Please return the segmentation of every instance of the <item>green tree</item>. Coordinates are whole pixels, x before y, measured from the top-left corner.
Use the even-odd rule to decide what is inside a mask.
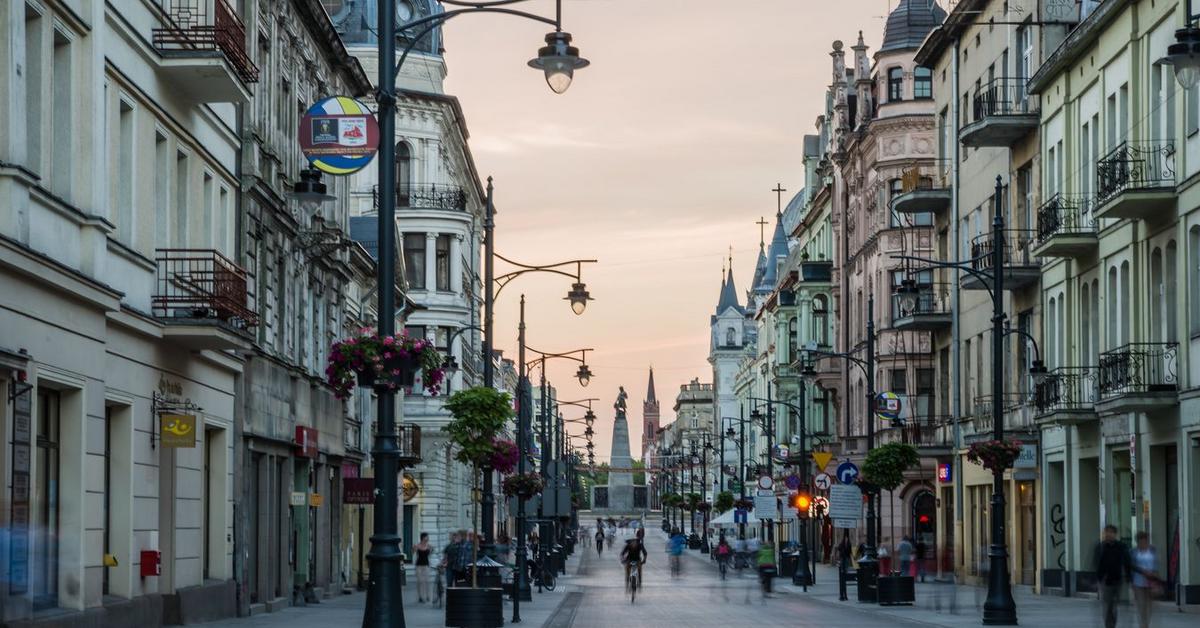
[[[894,442],[883,445],[872,450],[867,454],[862,469],[862,474],[866,481],[882,489],[893,491],[904,482],[903,474],[908,469],[919,464],[920,459],[916,448],[910,444]]]
[[[714,507],[717,513],[723,513],[731,510],[734,506],[734,497],[732,493],[728,491],[721,491],[716,497]]]
[[[486,465],[493,451],[493,441],[513,415],[512,403],[509,395],[490,387],[478,386],[456,392],[448,398],[444,405],[453,418],[442,429],[457,448],[455,459],[462,463],[478,467]]]
[[[645,470],[645,463],[641,460],[633,460],[631,467],[635,470],[632,475],[634,485],[644,485],[646,476]]]

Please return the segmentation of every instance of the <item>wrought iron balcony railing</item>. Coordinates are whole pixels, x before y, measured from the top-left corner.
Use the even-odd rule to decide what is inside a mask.
[[[1037,209],[1037,241],[1039,245],[1056,236],[1064,235],[1095,234],[1097,230],[1097,222],[1093,214],[1093,200],[1088,197],[1069,197],[1057,192]]]
[[[215,250],[199,249],[159,249],[156,253],[157,276],[155,293],[152,297],[152,309],[156,316],[167,319],[216,320],[242,330],[257,325],[257,315],[251,307],[246,271]]]
[[[1177,362],[1178,343],[1130,343],[1113,350],[1102,353],[1100,357],[1099,376],[1099,389],[1101,398],[1105,400],[1124,395],[1178,391]]]
[[[259,78],[259,71],[247,53],[245,26],[226,0],[159,0],[165,23],[163,27],[152,29],[154,47],[164,50],[208,50],[221,51],[244,83],[256,83]]]
[[[1034,386],[1034,402],[1039,414],[1048,414],[1061,411],[1072,412],[1092,410],[1099,399],[1097,368],[1089,366],[1083,367],[1059,367],[1050,371],[1045,378]]]
[[[994,252],[997,246],[1001,247],[1005,267],[1030,266],[1040,265],[1037,259],[1032,253],[1032,248],[1036,238],[1036,234],[1033,230],[1007,229],[1000,232],[1000,242],[996,242],[991,231],[975,237],[972,241],[971,246],[972,267],[977,271],[990,272],[994,264]]]
[[[421,443],[421,430],[420,426],[409,424],[396,425],[393,434],[396,439],[397,459],[400,466],[406,468],[412,467],[422,462]],[[375,423],[375,435],[379,435],[378,423]]]
[[[466,192],[461,187],[436,184],[401,184],[396,186],[396,207],[402,209],[432,209],[454,211],[467,211],[468,199]],[[378,186],[374,186],[372,192],[374,209],[378,211],[379,207],[380,191]]]
[[[1027,93],[1025,79],[1007,77],[993,79],[976,89],[972,102],[973,121],[981,121],[989,117],[1032,114],[1036,114],[1039,110],[1037,96]]]
[[[946,314],[951,313],[951,297],[953,286],[943,282],[917,284],[918,292],[914,295],[915,299],[910,309],[904,302],[909,295],[897,291],[892,294],[892,316],[893,320],[904,317],[934,314]]]
[[[1027,393],[1005,393],[1000,395],[983,395],[975,398],[972,411],[973,426],[976,433],[989,432],[994,429],[993,409],[995,404],[1001,404],[1001,410],[1005,418],[1005,429],[1028,427],[1031,423],[1027,418],[1025,410],[1031,406],[1031,395]]]
[[[1135,190],[1144,190],[1173,186],[1175,182],[1175,148],[1172,142],[1157,140],[1138,142],[1125,141],[1097,161],[1097,205],[1103,205],[1123,192]]]

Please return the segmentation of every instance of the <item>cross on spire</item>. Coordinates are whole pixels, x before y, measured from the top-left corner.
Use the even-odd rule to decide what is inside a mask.
[[[782,194],[787,191],[784,187],[783,189],[781,183],[777,183],[776,189],[771,190],[777,194],[777,215],[782,214]]]
[[[760,226],[760,248],[764,247],[765,241],[765,226],[770,223],[766,222],[764,217],[760,216],[760,220],[755,223]]]

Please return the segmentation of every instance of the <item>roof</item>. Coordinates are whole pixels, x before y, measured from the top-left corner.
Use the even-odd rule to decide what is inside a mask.
[[[978,25],[978,20],[982,10],[990,0],[959,0],[939,27],[933,30],[922,44],[915,57],[915,61],[921,65],[932,67],[936,62],[953,44],[956,39],[961,37],[967,29],[974,25]]]
[[[900,0],[899,4],[889,15],[885,27],[883,44],[878,51],[883,52],[919,48],[929,33],[942,23],[947,13],[933,0]]]
[[[766,272],[763,278],[763,283],[769,290],[773,290],[778,278],[778,266],[779,258],[786,258],[789,252],[788,241],[783,226],[783,214],[778,213],[774,231],[770,246],[767,252]]]
[[[723,313],[726,309],[731,308],[741,312],[742,308],[738,301],[731,265],[727,272],[727,278],[723,281],[719,300],[716,311],[719,314]]]
[[[651,366],[649,370],[648,390],[646,399],[646,403],[651,404],[657,403],[654,382],[653,369]]]
[[[760,241],[760,248],[758,257],[756,261],[755,270],[751,284],[751,289],[757,292],[765,286],[764,281],[767,265],[767,259],[764,247],[764,243]],[[769,288],[764,291],[769,292]]]

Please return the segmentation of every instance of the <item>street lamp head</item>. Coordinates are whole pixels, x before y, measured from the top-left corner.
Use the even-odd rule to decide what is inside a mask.
[[[800,372],[801,377],[807,381],[810,382],[814,381],[818,375],[813,363],[813,362],[807,360]]]
[[[576,376],[579,382],[582,387],[587,387],[593,374],[592,373],[586,363],[579,365]]]
[[[293,186],[289,196],[297,200],[306,211],[315,214],[323,203],[334,201],[336,197],[327,193],[327,186],[322,180],[322,172],[314,168],[310,167],[301,170],[299,174],[300,178]]]
[[[589,408],[584,416],[584,420],[587,427],[590,430],[596,419],[596,416],[593,411]]]
[[[749,418],[754,421],[759,421],[760,423],[763,419],[763,415],[760,411],[756,406],[751,412]]]
[[[543,70],[547,84],[557,94],[562,94],[570,87],[575,70],[586,67],[591,63],[586,59],[580,57],[578,48],[570,45],[572,38],[570,34],[562,31],[556,31],[545,35],[545,41],[547,45],[539,49],[538,56],[527,63],[530,67]]]
[[[452,375],[457,372],[460,366],[454,355],[447,355],[445,358],[442,366],[447,375]]]
[[[732,427],[728,427],[725,433],[726,437],[731,439],[735,437],[736,433]]]
[[[1176,43],[1168,45],[1167,56],[1160,61],[1164,63],[1173,65],[1176,79],[1182,88],[1189,90],[1195,86],[1200,80],[1200,28],[1190,25],[1184,28],[1176,30]]]
[[[586,288],[586,284],[581,282],[572,284],[572,289],[568,291],[567,296],[563,299],[569,301],[573,312],[577,315],[581,315],[585,311],[588,301],[592,300],[589,293]]]
[[[1044,383],[1050,374],[1041,360],[1033,360],[1029,372],[1033,380],[1035,385],[1040,385]]]
[[[590,423],[585,430],[584,434],[589,440],[593,437],[595,433]]]
[[[895,292],[899,296],[901,309],[905,313],[911,313],[916,310],[919,294],[919,289],[915,280],[909,277],[902,280],[900,286],[897,287]]]

